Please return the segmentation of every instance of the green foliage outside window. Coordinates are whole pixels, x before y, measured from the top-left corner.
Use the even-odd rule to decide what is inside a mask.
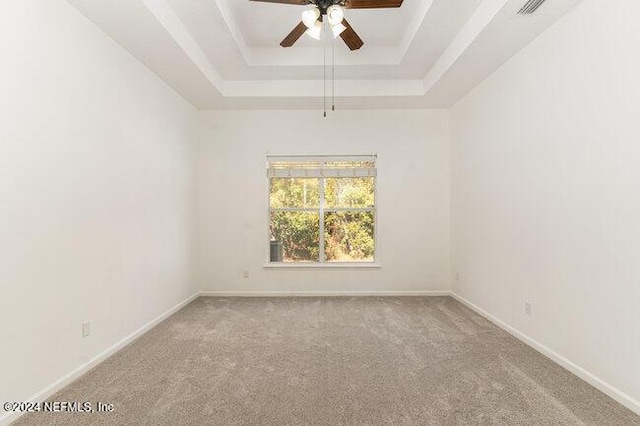
[[[373,261],[375,244],[374,239],[374,178],[271,178],[270,183],[270,234],[271,240],[281,242],[283,247],[283,262],[319,261],[320,239],[320,220],[323,220],[324,229],[325,261]],[[321,189],[324,189],[324,217],[320,218]],[[352,211],[348,209],[370,209]],[[324,183],[324,188],[320,188],[320,183]],[[284,211],[277,209],[296,209]]]
[[[374,218],[372,212],[329,212],[325,214],[325,258],[329,261],[373,261],[374,249]]]
[[[278,241],[282,242],[284,253],[284,261],[289,262],[310,261],[319,262],[319,213],[307,212],[286,212],[278,211],[271,213],[271,225],[270,229],[272,241]]]

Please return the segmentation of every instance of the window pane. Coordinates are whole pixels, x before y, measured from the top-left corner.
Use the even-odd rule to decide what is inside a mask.
[[[360,178],[325,178],[325,199],[327,208],[347,208],[352,207],[359,208],[374,207],[374,182],[375,178],[371,177],[362,177]]]
[[[319,205],[319,180],[315,178],[270,178],[270,208],[317,208]]]
[[[342,170],[357,169],[375,169],[375,162],[369,161],[327,161],[324,163],[324,167],[330,169],[338,169]]]
[[[271,254],[270,261],[297,262],[319,262],[319,212],[271,212],[270,220]]]
[[[324,219],[325,229],[324,233],[325,241],[325,253],[326,261],[368,261],[370,262],[374,260],[374,217],[373,212],[327,212]]]

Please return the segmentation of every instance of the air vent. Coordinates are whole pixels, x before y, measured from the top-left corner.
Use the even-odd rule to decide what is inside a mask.
[[[518,12],[518,14],[527,15],[534,14],[537,10],[546,0],[528,0]]]

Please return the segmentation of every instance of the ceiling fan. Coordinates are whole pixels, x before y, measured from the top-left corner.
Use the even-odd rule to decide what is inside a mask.
[[[344,17],[344,9],[365,9],[388,8],[396,8],[402,6],[403,0],[250,0],[252,1],[296,5],[309,5],[313,7],[302,12],[302,20],[283,40],[280,44],[283,47],[290,47],[305,33],[316,39],[320,39],[323,19],[326,16],[332,31],[334,38],[339,35],[351,51],[356,50],[362,47],[364,43]]]

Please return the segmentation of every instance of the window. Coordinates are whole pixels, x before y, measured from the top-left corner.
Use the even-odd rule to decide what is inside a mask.
[[[270,263],[341,263],[348,262],[373,263],[375,258],[375,202],[376,156],[319,156],[315,157],[289,156],[267,156],[269,188],[269,209]]]

